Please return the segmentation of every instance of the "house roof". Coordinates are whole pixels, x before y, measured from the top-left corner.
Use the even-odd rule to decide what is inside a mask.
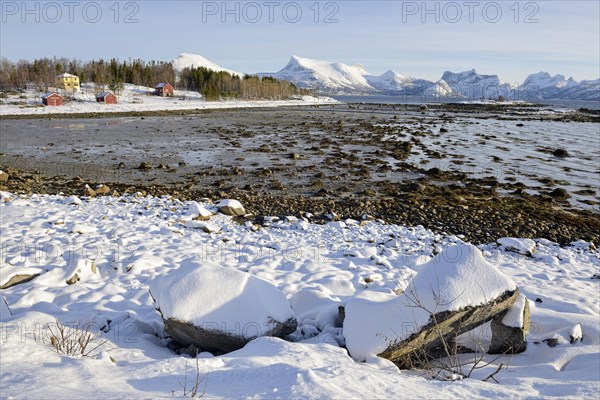
[[[167,83],[162,82],[158,84],[154,87],[157,88],[162,88],[166,86],[167,85],[171,86]]]
[[[57,77],[55,78],[68,78],[72,77],[77,78],[77,77],[78,76],[67,73],[63,73],[55,76]]]
[[[96,97],[100,97],[101,98],[105,97],[109,94],[112,94],[112,92],[109,91],[98,93]]]
[[[61,97],[62,97],[61,95],[55,92],[51,92],[53,93],[48,93],[42,96],[42,99],[45,99],[50,97],[54,95]]]

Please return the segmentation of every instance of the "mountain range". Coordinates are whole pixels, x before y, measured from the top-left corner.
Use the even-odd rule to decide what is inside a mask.
[[[551,76],[548,72],[541,72],[529,75],[522,84],[502,83],[497,75],[481,75],[474,69],[458,73],[446,71],[438,81],[433,81],[402,75],[392,70],[387,71],[380,75],[372,75],[361,64],[351,65],[340,63],[303,58],[293,55],[285,67],[277,72],[264,72],[256,74],[260,77],[266,76],[289,81],[301,88],[314,89],[324,94],[371,95],[375,94],[396,95],[418,95],[475,100],[482,99],[496,99],[501,96],[507,99],[547,100],[551,99],[574,100],[600,100],[600,79],[579,81],[560,75]],[[224,71],[241,76],[245,75],[220,66],[201,56],[189,53],[183,53],[171,63],[178,72],[187,66],[204,67],[218,71]]]

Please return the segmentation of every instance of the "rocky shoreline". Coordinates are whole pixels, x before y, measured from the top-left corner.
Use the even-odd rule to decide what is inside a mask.
[[[170,195],[181,200],[234,198],[241,201],[257,222],[268,216],[303,216],[315,222],[326,222],[331,219],[381,219],[386,222],[408,226],[422,225],[434,232],[459,235],[471,243],[489,243],[500,237],[544,238],[563,244],[579,240],[600,243],[600,214],[593,210],[582,210],[567,203],[571,195],[549,178],[541,179],[534,195],[521,180],[499,182],[494,176],[472,176],[455,170],[409,164],[406,159],[417,150],[432,160],[441,156],[420,142],[424,135],[441,136],[440,124],[454,119],[457,113],[470,118],[523,121],[556,120],[573,122],[598,122],[599,117],[590,113],[542,114],[524,106],[438,105],[426,115],[414,105],[370,105],[356,104],[273,110],[214,110],[180,115],[170,112],[156,113],[146,118],[130,114],[109,129],[100,124],[103,120],[96,115],[90,120],[58,119],[54,115],[51,121],[3,121],[3,138],[0,168],[7,173],[0,183],[2,190],[23,194],[108,195],[138,194],[155,196]],[[204,142],[198,161],[183,157],[183,151]],[[586,201],[596,208],[597,188],[589,187]],[[405,121],[411,128],[390,129],[386,126],[395,121]],[[49,126],[68,136],[58,137],[43,130]],[[85,187],[105,185],[99,194]],[[384,140],[390,134],[406,139],[399,141]],[[156,127],[163,117],[168,118],[166,126]],[[24,130],[32,132],[30,136],[23,135]],[[85,127],[91,122],[95,129]]]
[[[449,186],[443,187],[423,181],[400,185],[382,193],[368,193],[352,196],[324,191],[311,196],[277,194],[231,188],[198,190],[156,185],[133,185],[103,182],[104,188],[100,194],[90,193],[85,186],[94,187],[99,182],[84,182],[80,178],[68,179],[24,172],[8,168],[10,178],[2,184],[1,189],[20,194],[102,195],[120,195],[159,196],[170,195],[183,201],[207,198],[216,202],[224,198],[234,198],[240,200],[255,220],[260,223],[265,216],[289,216],[308,217],[312,222],[323,223],[333,219],[381,219],[386,222],[408,226],[421,225],[437,233],[461,235],[467,241],[475,243],[488,243],[502,237],[544,238],[563,244],[583,240],[600,243],[600,214],[582,210],[565,211],[549,196],[534,196],[524,193],[509,195],[500,195],[492,189],[473,183],[464,187]]]

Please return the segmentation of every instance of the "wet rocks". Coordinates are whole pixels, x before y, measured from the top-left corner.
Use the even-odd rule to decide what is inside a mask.
[[[561,158],[565,158],[569,156],[568,150],[560,148],[555,150],[554,150],[552,154],[556,157]]]
[[[142,171],[150,171],[152,169],[152,165],[148,162],[142,162],[138,167],[139,170]]]
[[[550,192],[549,195],[550,196],[556,200],[561,201],[567,200],[567,199],[571,197],[567,190],[566,190],[562,188],[557,188]]]

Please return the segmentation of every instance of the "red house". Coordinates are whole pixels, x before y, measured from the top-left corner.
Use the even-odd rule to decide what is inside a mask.
[[[110,104],[117,104],[117,98],[112,92],[108,91],[109,92],[103,92],[97,95],[96,96],[96,101],[101,103]]]
[[[43,96],[42,97],[42,103],[47,106],[63,106],[63,97],[59,94],[55,92],[54,93],[50,93]]]
[[[173,96],[174,94],[174,90],[173,86],[168,83],[159,83],[159,84],[155,86],[155,94],[159,96],[166,97]]]

